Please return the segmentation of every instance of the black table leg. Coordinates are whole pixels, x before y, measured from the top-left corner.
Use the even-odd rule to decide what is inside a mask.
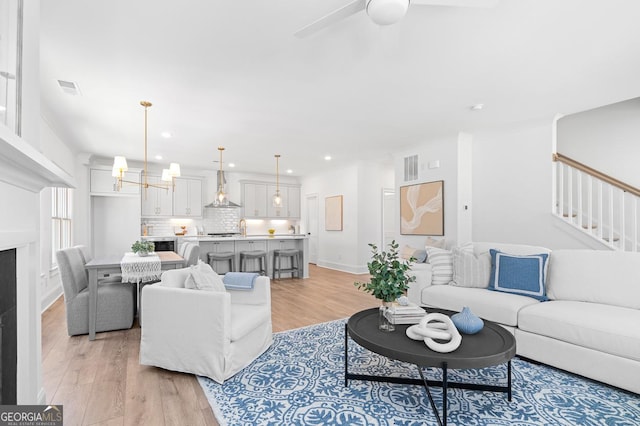
[[[443,425],[446,426],[447,424],[447,397],[448,373],[447,364],[445,361],[442,366],[442,374],[443,376],[442,381],[443,415]]]
[[[345,323],[344,338],[344,375],[345,377],[344,382],[344,386],[348,388],[348,328],[347,323]]]
[[[508,371],[508,388],[507,392],[508,396],[508,401],[511,402],[512,400],[512,369],[511,360],[509,360],[507,365]]]
[[[417,365],[423,384],[425,389],[433,412],[436,418],[437,422],[439,426],[443,426],[443,423],[441,419],[434,401],[429,388],[429,381],[425,377],[421,367]],[[446,423],[446,416],[445,421]]]

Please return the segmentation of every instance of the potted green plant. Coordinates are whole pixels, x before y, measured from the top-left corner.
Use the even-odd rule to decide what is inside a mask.
[[[154,251],[155,247],[154,243],[150,241],[136,241],[136,242],[132,244],[131,248],[133,252],[138,254],[140,256],[147,256],[149,253]]]
[[[410,263],[416,259],[403,260],[399,258],[398,249],[399,246],[394,239],[388,246],[388,251],[379,251],[375,244],[368,244],[372,249],[372,260],[367,265],[371,277],[369,282],[355,282],[354,285],[359,289],[371,294],[375,297],[383,302],[381,308],[380,329],[387,331],[393,331],[394,327],[386,319],[384,312],[399,297],[403,295],[409,287],[409,283],[413,282],[416,277],[409,275],[410,267]]]

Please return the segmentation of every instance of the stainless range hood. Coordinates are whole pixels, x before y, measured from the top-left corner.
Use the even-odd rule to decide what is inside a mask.
[[[214,200],[210,203],[205,205],[204,207],[207,208],[238,208],[242,206],[231,201],[229,201],[227,205],[217,205]],[[217,174],[217,183],[216,188],[219,188],[222,183],[223,188],[226,183],[226,179],[223,171],[218,171]]]
[[[213,202],[210,203],[204,206],[206,208],[238,208],[242,207],[242,206],[233,202],[229,201],[228,205],[217,205]]]

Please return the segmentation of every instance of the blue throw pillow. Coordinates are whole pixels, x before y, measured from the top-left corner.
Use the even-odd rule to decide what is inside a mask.
[[[490,248],[491,260],[491,273],[489,285],[489,290],[511,293],[531,297],[541,301],[547,301],[545,288],[546,280],[546,264],[549,254],[522,255],[513,255],[504,253]]]

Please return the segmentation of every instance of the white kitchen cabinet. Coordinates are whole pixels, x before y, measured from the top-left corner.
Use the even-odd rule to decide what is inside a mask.
[[[190,178],[175,178],[175,190],[173,196],[173,216],[197,217],[201,217],[203,205],[202,200],[202,182],[200,179]]]
[[[244,209],[244,216],[247,218],[261,218],[268,217],[267,204],[268,197],[267,196],[267,185],[260,183],[243,183],[242,196],[242,205]]]
[[[92,168],[90,171],[90,191],[91,195],[98,195],[115,196],[124,195],[128,196],[140,194],[140,186],[136,184],[123,183],[120,191],[117,190],[117,179],[112,176],[112,171],[109,169],[96,169]],[[125,172],[123,179],[132,182],[140,182],[140,174],[137,172],[130,171],[132,172]]]
[[[144,186],[141,190],[142,216],[145,217],[168,217],[173,215],[173,192],[170,185],[168,189],[160,188],[150,186],[145,189]],[[150,185],[156,184],[159,185],[165,185],[168,183],[161,180],[160,176],[149,175],[146,182]]]
[[[292,186],[280,185],[280,193],[282,198],[282,202],[280,207],[273,206],[272,198],[276,191],[276,185],[267,185],[267,205],[268,217],[273,218],[282,218],[286,219],[291,218],[300,218],[300,188]]]
[[[292,218],[300,218],[301,214],[301,204],[300,187],[293,187],[288,187],[287,217]]]
[[[263,240],[261,240],[253,241],[255,240],[239,241],[236,240],[235,245],[235,249],[237,253],[244,251],[250,251],[261,250],[266,251],[267,247],[267,243]]]

